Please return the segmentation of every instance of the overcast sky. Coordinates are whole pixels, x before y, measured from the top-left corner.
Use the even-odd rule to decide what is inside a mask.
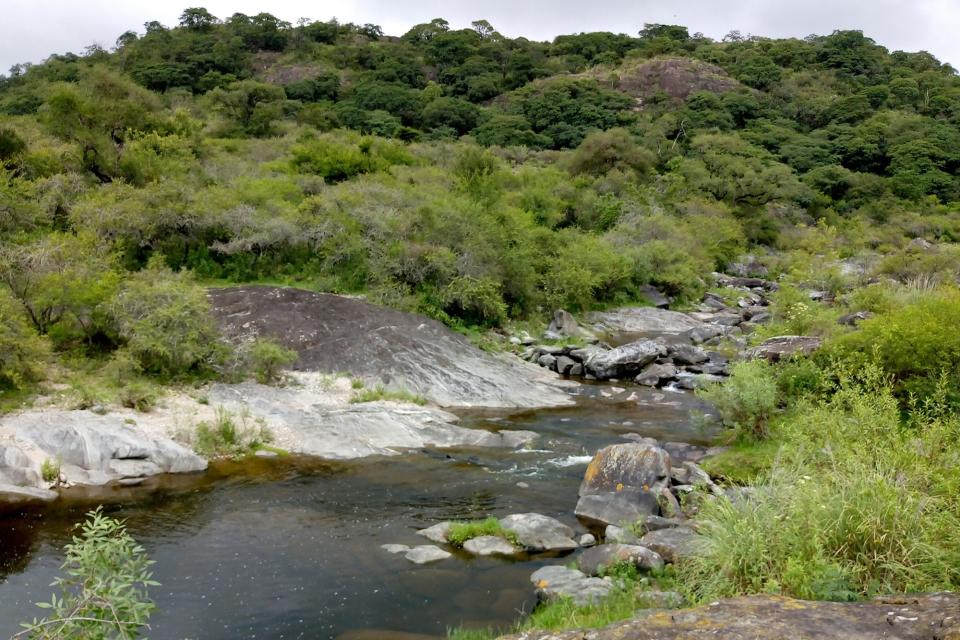
[[[0,0],[3,15],[0,24],[0,73],[19,62],[40,62],[51,53],[78,52],[91,43],[112,47],[118,35],[131,28],[141,33],[143,23],[153,19],[172,27],[185,6],[204,6],[221,19],[237,12],[251,14],[266,11],[292,23],[302,17],[324,20],[334,17],[343,22],[377,23],[390,35],[400,35],[412,25],[444,16],[454,28],[468,26],[473,19],[488,19],[503,35],[548,40],[559,34],[601,30],[634,34],[646,23],[678,23],[717,39],[732,30],[772,37],[803,37],[812,33],[825,34],[837,29],[860,29],[889,50],[926,51],[960,69],[960,0],[483,0],[269,0],[81,0]]]

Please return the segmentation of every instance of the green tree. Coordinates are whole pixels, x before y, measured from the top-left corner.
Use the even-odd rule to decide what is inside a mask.
[[[279,87],[251,80],[233,83],[226,89],[216,88],[209,94],[209,98],[215,109],[225,117],[230,124],[230,131],[255,136],[268,136],[274,132],[274,122],[282,117],[282,101],[285,97],[284,90]]]

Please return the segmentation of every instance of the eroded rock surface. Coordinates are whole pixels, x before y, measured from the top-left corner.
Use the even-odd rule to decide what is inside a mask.
[[[431,319],[378,306],[351,298],[296,289],[265,286],[246,286],[210,290],[209,294],[218,323],[225,334],[236,340],[252,339],[258,336],[270,336],[299,353],[294,369],[330,373],[342,372],[373,382],[419,394],[442,406],[525,407],[552,406],[572,403],[570,396],[550,382],[554,379],[537,368],[510,358],[502,358],[482,352],[462,336]]]
[[[530,551],[538,552],[543,551],[556,551],[571,550],[578,547],[578,543],[573,540],[574,532],[570,527],[553,518],[535,513],[512,514],[501,519],[500,523],[503,528],[516,534],[518,543]]]
[[[531,579],[541,600],[549,600],[564,597],[569,597],[577,604],[583,606],[599,600],[607,596],[615,586],[613,580],[608,577],[604,578],[590,577],[578,570],[562,566],[544,566],[532,574]]]
[[[857,603],[813,602],[774,596],[755,596],[723,600],[693,609],[676,611],[654,610],[642,612],[633,619],[611,625],[603,629],[555,632],[545,631],[530,631],[503,637],[510,640],[814,640],[955,640],[960,637],[960,595],[949,593],[916,596],[898,596]]]
[[[701,327],[703,323],[684,313],[651,307],[627,307],[608,311],[591,313],[587,319],[598,328],[610,333],[665,334],[678,334]]]

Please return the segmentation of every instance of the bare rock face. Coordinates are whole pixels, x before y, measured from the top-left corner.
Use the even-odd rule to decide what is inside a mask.
[[[732,78],[721,68],[702,61],[686,58],[658,58],[620,69],[616,88],[631,95],[642,99],[651,97],[661,91],[674,100],[684,100],[690,95],[699,91],[709,91],[717,94],[734,90],[742,86],[738,81]]]
[[[818,337],[806,336],[776,336],[768,339],[748,352],[748,356],[754,358],[762,358],[772,362],[776,362],[789,358],[794,355],[808,355],[820,347],[823,341]]]
[[[675,335],[701,327],[703,323],[684,313],[657,308],[647,307],[626,307],[609,311],[592,313],[588,316],[588,320],[599,328],[612,333],[667,334]]]
[[[501,519],[500,523],[503,528],[516,534],[518,543],[530,551],[538,552],[545,551],[562,551],[576,549],[579,545],[573,540],[574,530],[553,518],[535,513],[511,514]]]
[[[804,601],[775,596],[753,596],[723,600],[690,610],[670,611],[654,609],[641,612],[631,620],[620,622],[599,630],[554,632],[544,631],[525,632],[503,637],[509,640],[666,640],[811,640],[820,639],[843,640],[955,640],[960,637],[960,594],[942,593],[929,595],[884,597],[868,602],[848,603]]]
[[[295,369],[333,374],[341,372],[421,395],[442,406],[531,407],[572,404],[570,396],[549,382],[555,378],[537,368],[513,359],[501,358],[483,352],[463,337],[431,319],[378,306],[354,299],[296,289],[267,286],[246,286],[210,290],[209,294],[217,321],[225,335],[239,341],[268,335],[300,354]]]
[[[599,380],[629,378],[637,375],[648,365],[658,358],[666,354],[666,349],[662,344],[649,340],[639,340],[608,351],[596,352],[584,362],[584,370]]]

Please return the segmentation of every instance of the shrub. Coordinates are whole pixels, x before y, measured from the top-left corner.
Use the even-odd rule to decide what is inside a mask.
[[[777,382],[771,366],[762,360],[754,360],[736,363],[732,368],[730,378],[724,382],[698,390],[697,395],[713,405],[717,410],[724,425],[733,428],[738,441],[757,441],[766,439],[769,435],[769,422],[777,408],[778,399]]]
[[[279,380],[282,368],[291,365],[298,359],[297,351],[285,347],[273,339],[261,337],[254,341],[248,348],[246,353],[249,365],[258,381],[263,384],[270,384]]]
[[[41,477],[46,483],[55,482],[59,483],[61,468],[61,463],[59,459],[54,459],[46,458],[41,465]]]
[[[159,260],[152,260],[147,269],[131,275],[126,279],[111,306],[111,312],[128,349],[137,359],[145,372],[173,376],[202,371],[214,365],[223,354],[225,347],[221,342],[204,289],[187,274],[177,274],[164,267]]]
[[[19,387],[34,379],[38,372],[38,367],[47,354],[46,345],[30,325],[22,305],[4,288],[0,287],[0,386]]]
[[[507,307],[502,297],[499,284],[488,278],[476,278],[469,276],[462,276],[453,280],[445,289],[442,294],[442,304],[444,311],[474,324],[485,326],[499,326],[506,318]]]
[[[251,419],[249,415],[244,413],[236,416],[221,407],[217,411],[214,423],[202,422],[197,425],[195,433],[188,437],[195,451],[204,456],[210,458],[243,456],[254,451],[271,442],[273,438],[272,434],[262,421]]]
[[[102,640],[110,638],[134,639],[140,637],[155,607],[148,594],[148,588],[160,585],[152,579],[151,562],[141,546],[131,537],[122,523],[106,516],[98,509],[87,514],[88,519],[80,527],[80,532],[66,548],[66,558],[61,568],[67,576],[56,578],[53,584],[61,589],[61,595],[54,594],[50,601],[36,604],[50,612],[48,616],[22,625],[26,629],[20,633],[36,640],[55,640],[65,638],[76,640]]]

